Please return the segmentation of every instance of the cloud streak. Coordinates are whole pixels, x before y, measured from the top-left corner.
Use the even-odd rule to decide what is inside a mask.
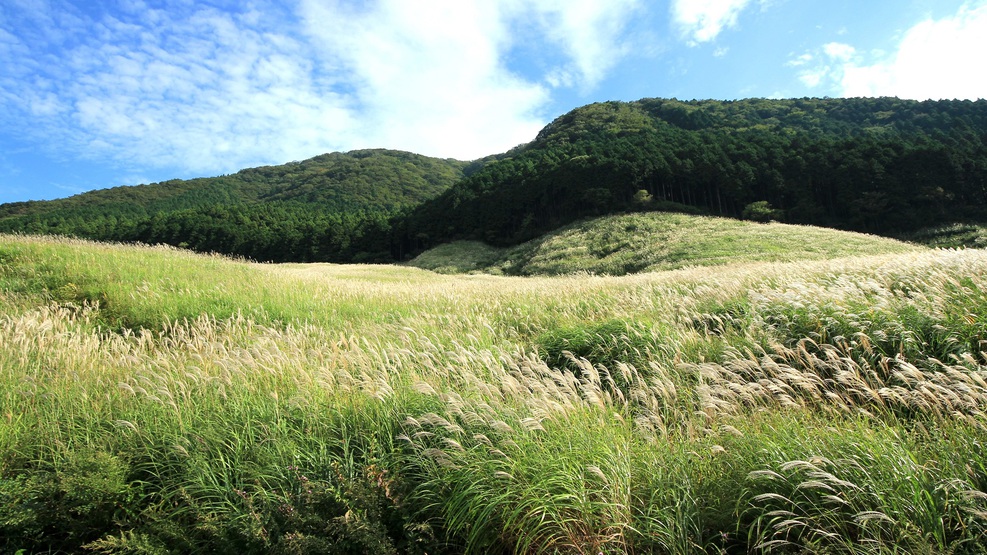
[[[301,9],[308,34],[351,78],[361,109],[373,131],[365,136],[382,144],[429,154],[466,158],[492,153],[491,145],[501,145],[502,150],[531,139],[546,122],[540,111],[547,103],[555,86],[593,87],[625,52],[620,42],[620,31],[637,4],[633,1],[579,0],[578,6],[561,0],[532,3],[516,1],[468,1],[448,0],[414,4],[398,0],[383,0],[357,11],[338,1],[304,0]],[[532,49],[557,49],[563,62],[549,66],[540,80],[525,79],[508,65],[509,54],[532,55]]]
[[[382,0],[362,6],[326,0],[301,0],[289,9],[265,0],[216,7],[182,0],[167,0],[152,8],[138,0],[125,0],[123,10],[83,9],[66,0],[12,0],[0,8],[0,56],[12,62],[0,77],[0,115],[7,126],[19,126],[34,142],[94,159],[111,159],[127,167],[158,166],[201,174],[228,172],[250,165],[280,163],[328,151],[367,147],[400,148],[437,156],[472,158],[504,150],[532,138],[547,118],[543,112],[557,87],[593,88],[624,53],[620,32],[637,6],[637,0],[579,0],[579,7],[557,0],[532,5],[520,0],[439,1],[424,3]],[[510,56],[549,50],[542,76],[525,78],[510,66]]]
[[[741,12],[754,2],[754,0],[673,0],[671,8],[673,22],[679,27],[680,32],[694,44],[709,42],[713,40],[725,29],[736,25]]]

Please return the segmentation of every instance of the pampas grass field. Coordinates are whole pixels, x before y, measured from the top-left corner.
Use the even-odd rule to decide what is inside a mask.
[[[557,277],[448,276],[410,267],[258,264],[160,247],[109,245],[64,239],[3,236],[0,240],[0,552],[51,553],[985,553],[987,534],[987,253],[979,250],[920,250],[814,261],[750,262],[612,277],[583,274]]]
[[[818,227],[775,223],[758,223],[719,217],[700,216],[667,212],[621,214],[588,219],[565,226],[538,238],[514,247],[495,248],[476,241],[459,241],[441,245],[423,253],[411,261],[410,265],[444,273],[480,272],[513,275],[560,275],[578,273],[617,275],[746,262],[799,262],[861,255],[915,252],[921,249],[915,245],[877,236]],[[969,235],[938,228],[928,232],[936,238],[965,238]],[[924,236],[915,239],[931,240]]]

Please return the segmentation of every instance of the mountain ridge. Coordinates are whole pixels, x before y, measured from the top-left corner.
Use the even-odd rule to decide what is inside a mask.
[[[268,261],[388,262],[406,260],[437,245],[458,240],[482,241],[497,248],[517,245],[584,218],[631,212],[672,211],[818,226],[890,236],[958,222],[987,222],[987,101],[915,101],[886,98],[695,100],[648,98],[631,102],[605,101],[574,109],[547,124],[531,142],[471,162],[432,158],[384,149],[325,154],[300,162],[246,169],[227,176],[163,182],[176,195],[161,195],[162,188],[114,188],[54,201],[0,206],[0,231],[74,235],[94,239],[168,244]]]
[[[469,162],[460,161],[449,158],[441,159],[408,152],[381,148],[324,153],[305,160],[242,169],[232,174],[186,179],[173,179],[155,183],[118,186],[94,190],[64,198],[45,201],[30,201],[0,204],[0,218],[18,214],[41,213],[43,207],[61,206],[73,202],[85,205],[98,205],[120,201],[154,210],[168,210],[194,208],[217,203],[217,198],[209,198],[214,189],[222,189],[226,202],[297,200],[302,193],[311,192],[313,181],[321,176],[322,195],[314,200],[325,201],[334,187],[351,179],[356,174],[364,178],[369,177],[360,172],[361,162],[383,158],[404,162],[406,167],[387,167],[381,168],[398,174],[400,169],[417,168],[419,172],[404,176],[404,184],[416,185],[406,191],[411,201],[416,202],[433,194],[451,181],[448,170],[453,169],[452,179],[459,178]],[[400,209],[400,203],[379,201],[360,208]],[[338,208],[345,208],[350,200],[343,198]],[[201,200],[187,197],[194,197],[193,192],[198,192]],[[418,183],[408,177],[419,178],[422,182]],[[362,169],[366,170],[369,164],[362,164]]]
[[[571,111],[546,126],[532,142],[491,163],[417,208],[407,221],[406,247],[413,252],[452,240],[481,240],[499,246],[518,244],[578,219],[622,211],[676,209],[740,218],[751,205],[761,202],[772,220],[889,235],[964,219],[983,220],[987,215],[987,101],[909,101],[890,98],[713,101],[683,101],[664,99],[596,103]]]
[[[370,257],[365,251],[370,247],[378,252],[371,257],[387,257],[388,244],[369,244],[351,248],[354,239],[382,226],[393,215],[436,195],[464,176],[469,162],[429,157],[408,152],[385,149],[362,149],[344,153],[336,152],[276,166],[260,166],[217,177],[166,181],[152,184],[108,188],[56,200],[0,205],[0,231],[74,236],[99,240],[169,244],[202,252],[217,252],[265,261],[347,261],[359,256]]]

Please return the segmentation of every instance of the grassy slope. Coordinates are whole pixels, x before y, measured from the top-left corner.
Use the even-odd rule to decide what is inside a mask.
[[[584,217],[633,210],[650,203],[688,205],[702,213],[739,217],[754,202],[763,201],[785,209],[775,214],[776,220],[885,234],[953,221],[957,218],[982,219],[980,196],[964,184],[983,182],[979,162],[983,157],[982,131],[987,127],[987,103],[903,101],[895,98],[807,99],[782,100],[700,101],[683,102],[673,99],[644,99],[633,102],[600,102],[577,108],[547,125],[532,142],[512,150],[413,211],[406,232],[412,243],[435,246],[454,239],[480,240],[500,246],[513,246]],[[922,191],[944,188],[935,202]],[[861,186],[864,180],[875,185],[870,189]]]
[[[937,248],[984,248],[987,244],[987,226],[983,225],[964,223],[958,223],[950,225],[934,227],[903,236],[902,239]]]
[[[433,248],[410,262],[413,266],[448,273],[484,272],[523,275],[553,275],[583,272],[612,275],[664,270],[693,266],[708,266],[742,262],[775,262],[829,259],[850,256],[918,251],[916,246],[881,237],[808,226],[798,226],[774,223],[762,224],[723,218],[693,216],[673,213],[645,213],[604,217],[575,223],[514,248],[499,249],[476,242],[456,242]]]
[[[743,553],[773,546],[800,553],[977,552],[987,532],[986,372],[980,350],[987,334],[987,257],[983,251],[924,251],[810,262],[754,263],[617,277],[555,277],[444,276],[414,268],[316,265],[259,265],[165,250],[0,235],[0,516],[0,551],[121,553],[532,552]]]

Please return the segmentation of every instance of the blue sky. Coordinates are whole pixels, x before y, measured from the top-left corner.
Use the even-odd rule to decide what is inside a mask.
[[[326,152],[381,147],[467,160],[503,151],[532,139],[542,126],[573,108],[597,101],[654,97],[699,98],[891,96],[918,99],[987,97],[987,78],[982,59],[987,49],[987,0],[385,0],[360,2],[333,0],[102,0],[2,0],[0,16],[0,203],[65,197],[92,189],[229,173],[242,168],[300,160]]]

